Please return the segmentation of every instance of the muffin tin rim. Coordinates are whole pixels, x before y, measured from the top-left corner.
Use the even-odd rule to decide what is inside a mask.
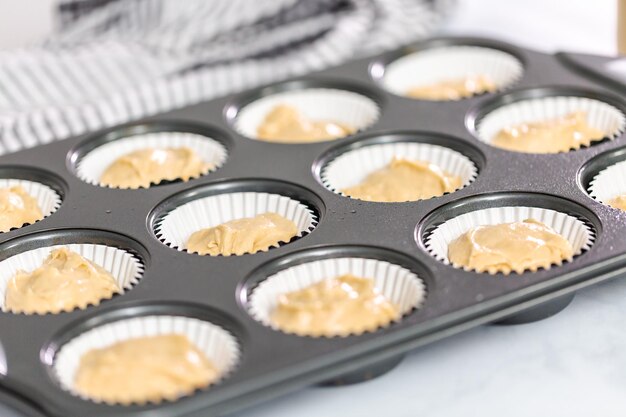
[[[465,113],[464,122],[465,129],[471,136],[473,140],[500,151],[511,153],[518,153],[548,157],[574,151],[581,151],[599,145],[616,138],[623,134],[626,128],[626,100],[614,94],[598,88],[581,87],[569,85],[557,85],[553,84],[530,87],[518,87],[492,96],[480,101],[469,108]],[[479,137],[478,130],[481,122],[492,112],[499,109],[519,102],[544,99],[555,97],[571,97],[591,99],[609,105],[621,113],[625,122],[619,131],[600,140],[592,141],[590,145],[555,153],[526,153],[500,148],[484,141]]]
[[[246,354],[246,347],[250,342],[248,336],[240,322],[229,313],[216,307],[185,301],[172,301],[142,300],[140,301],[127,301],[111,306],[104,307],[98,311],[90,311],[87,317],[75,318],[61,327],[40,347],[38,365],[43,367],[48,381],[65,395],[65,401],[70,399],[108,410],[119,409],[129,411],[151,410],[157,407],[164,409],[175,406],[180,402],[197,396],[208,391],[234,375],[240,369]],[[232,368],[215,382],[177,399],[172,401],[163,401],[159,403],[153,403],[124,405],[99,402],[76,395],[64,388],[56,375],[54,367],[57,356],[65,344],[89,331],[105,325],[134,318],[148,316],[171,316],[192,318],[212,324],[227,332],[234,340],[238,348],[238,357]]]
[[[363,244],[318,244],[286,254],[268,261],[256,267],[247,275],[241,278],[237,284],[235,297],[240,310],[257,324],[274,332],[297,338],[330,340],[339,339],[352,339],[383,332],[388,329],[394,327],[418,311],[426,308],[429,302],[429,294],[437,285],[430,268],[420,260],[409,256],[405,253],[388,247]],[[358,258],[382,261],[398,266],[413,273],[422,284],[424,294],[420,304],[412,308],[401,316],[400,320],[394,321],[385,326],[380,326],[375,330],[354,334],[327,336],[314,336],[287,332],[264,324],[252,315],[249,309],[250,299],[255,290],[272,275],[289,268],[319,260],[332,259],[337,258]]]
[[[266,145],[283,146],[309,146],[354,138],[354,137],[375,127],[381,115],[385,110],[387,99],[384,92],[361,81],[338,77],[322,77],[307,75],[300,78],[277,82],[234,95],[222,107],[222,118],[232,132],[236,133],[239,137],[256,142],[260,142]],[[238,131],[235,125],[236,120],[243,109],[255,101],[278,94],[288,92],[311,90],[315,89],[330,90],[335,90],[357,94],[373,102],[379,110],[378,118],[370,125],[346,136],[333,139],[307,142],[285,142],[267,141],[249,137]]]
[[[501,272],[493,274],[456,267],[450,264],[446,264],[436,257],[428,248],[426,242],[428,238],[441,224],[465,214],[491,208],[512,206],[517,207],[532,207],[560,212],[573,217],[583,223],[588,229],[592,236],[591,245],[573,257],[569,264],[592,250],[595,244],[601,238],[603,231],[602,221],[592,210],[570,199],[557,195],[539,192],[510,191],[506,192],[485,193],[464,197],[439,206],[422,217],[414,229],[414,240],[420,250],[444,266],[476,276],[492,277],[496,279],[511,277],[515,278],[525,275],[533,274],[533,271],[526,270],[521,274],[512,274],[506,275]],[[545,268],[541,268],[537,271],[546,270]]]
[[[49,312],[43,313],[30,313],[6,311],[0,309],[0,315],[29,316],[42,317],[47,316],[68,315],[76,311],[90,311],[121,297],[141,284],[150,265],[150,253],[146,247],[134,238],[115,232],[91,228],[82,228],[68,227],[34,232],[14,237],[0,244],[0,262],[29,251],[49,247],[74,244],[89,244],[107,246],[127,252],[140,265],[140,273],[136,283],[122,293],[118,293],[107,299],[101,299],[97,305],[90,304],[83,308],[75,307],[71,310],[53,313]],[[50,244],[43,244],[47,239],[54,239]]]
[[[487,158],[481,149],[473,143],[463,140],[456,136],[444,133],[417,129],[415,130],[386,130],[360,135],[349,140],[336,144],[317,156],[311,167],[311,172],[316,181],[327,190],[341,197],[363,202],[378,204],[397,204],[414,203],[418,201],[430,200],[454,193],[471,186],[485,169],[487,165]],[[467,184],[452,192],[426,199],[403,202],[392,202],[366,201],[350,197],[330,187],[322,178],[324,172],[328,165],[342,155],[370,146],[392,144],[396,143],[413,143],[440,146],[456,152],[467,158],[474,166],[476,170],[475,176]]]
[[[174,210],[183,205],[202,198],[226,194],[244,192],[251,192],[275,194],[287,197],[307,207],[312,214],[313,220],[313,227],[295,240],[300,240],[311,234],[322,221],[325,215],[326,207],[323,199],[310,189],[296,183],[272,178],[247,178],[228,178],[191,187],[166,197],[155,204],[146,216],[146,224],[152,237],[167,248],[195,256],[205,256],[171,247],[158,235],[157,230],[165,217]],[[248,253],[239,256],[251,256],[268,252],[260,251],[252,254]],[[279,247],[272,247],[267,251],[277,249],[293,241],[281,243]],[[237,256],[232,255],[235,259]]]
[[[205,177],[218,170],[227,164],[231,153],[235,146],[231,133],[211,122],[201,122],[182,119],[170,118],[162,120],[151,118],[118,125],[92,133],[83,136],[81,141],[71,147],[67,152],[65,158],[66,170],[79,180],[95,187],[117,190],[128,191],[128,189],[93,184],[85,180],[78,175],[78,166],[83,158],[92,151],[102,146],[124,139],[140,138],[142,135],[164,133],[185,133],[194,134],[216,142],[224,148],[226,157],[222,165],[196,177],[190,178],[189,182]],[[148,190],[152,188],[166,186],[181,181],[175,180],[152,185],[146,188],[139,188],[139,190]]]
[[[526,56],[526,52],[521,48],[509,43],[487,38],[473,37],[460,37],[435,37],[415,43],[409,45],[383,54],[370,60],[368,64],[367,70],[369,78],[383,91],[397,98],[425,103],[445,103],[462,101],[466,101],[475,98],[499,95],[511,90],[517,84],[524,79],[528,60]],[[449,47],[475,47],[496,50],[510,55],[518,61],[522,67],[522,71],[520,75],[514,82],[495,91],[461,98],[460,100],[429,100],[409,97],[405,95],[399,95],[387,90],[382,84],[386,69],[390,64],[399,59],[413,54],[429,50]]]

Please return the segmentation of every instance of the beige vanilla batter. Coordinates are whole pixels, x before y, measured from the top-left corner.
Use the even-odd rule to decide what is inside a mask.
[[[460,176],[452,175],[442,170],[436,165],[426,162],[394,158],[389,165],[368,175],[360,184],[340,190],[342,193],[356,199],[383,202],[396,202],[413,201],[442,195],[448,192],[452,192],[461,187],[462,183]]]
[[[538,122],[520,124],[502,129],[490,143],[494,146],[519,152],[534,153],[554,153],[563,152],[583,146],[588,146],[594,141],[600,140],[605,137],[606,133],[589,125],[586,120],[586,114],[582,112],[574,112],[561,117]]]
[[[107,186],[136,189],[142,187],[146,188],[165,180],[172,181],[178,179],[187,181],[191,178],[205,174],[214,167],[212,164],[203,162],[194,150],[186,147],[178,148],[149,148],[137,150],[120,157],[110,165],[101,176],[100,183]]]
[[[20,270],[9,282],[6,291],[5,306],[9,311],[31,314],[57,313],[63,311],[70,311],[77,307],[84,308],[90,304],[98,304],[101,300],[110,298],[115,294],[120,292],[116,281],[108,271],[84,258],[80,255],[65,248],[54,249],[40,267],[29,273]]]
[[[268,212],[254,217],[232,220],[214,227],[203,229],[192,234],[186,243],[188,252],[197,253],[201,255],[241,255],[247,253],[255,253],[259,251],[264,251],[281,242],[289,242],[298,232],[295,223],[275,213]]]
[[[353,334],[374,330],[400,318],[399,308],[386,299],[375,287],[372,279],[358,277],[348,274],[338,277],[327,279],[298,291],[280,295],[276,309],[271,313],[271,322],[277,327],[285,331],[303,335],[320,336],[331,336]]]
[[[414,87],[407,91],[407,96],[418,99],[433,100],[457,100],[474,96],[475,95],[497,91],[497,86],[488,77],[480,75],[481,76],[471,76],[466,78],[445,80],[435,83],[427,85]]]
[[[620,195],[608,201],[608,205],[612,207],[620,209],[624,211],[626,211],[626,195]]]
[[[554,264],[559,264],[564,260],[570,260],[573,256],[573,250],[571,244],[562,236],[541,222],[531,219],[527,219],[522,222],[506,223],[495,225],[478,226],[465,233],[449,244],[448,257],[454,266],[462,266],[476,271],[493,273],[500,272],[507,274],[513,271],[521,273],[528,269],[534,271],[541,267],[547,268]]]
[[[258,139],[276,142],[291,143],[311,142],[335,139],[347,136],[355,132],[355,128],[332,121],[316,121],[308,119],[295,108],[287,105],[278,105],[267,115],[257,130]]]
[[[75,376],[74,387],[79,393],[92,399],[113,403],[129,404],[134,403],[159,402],[163,400],[174,400],[182,396],[190,394],[197,389],[205,387],[218,378],[218,371],[200,350],[192,344],[186,336],[173,334],[128,339],[105,348],[91,350],[82,356]]]
[[[29,195],[23,187],[18,185],[7,188],[0,188],[0,232],[7,232],[13,228],[21,227],[25,224],[30,224],[42,219],[44,217],[36,199]]]

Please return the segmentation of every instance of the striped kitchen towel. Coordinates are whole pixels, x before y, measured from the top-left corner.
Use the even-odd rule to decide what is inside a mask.
[[[188,105],[244,89],[335,65],[350,59],[390,49],[424,37],[437,25],[454,0],[61,0],[58,13],[59,31],[41,44],[14,50],[0,51],[0,154],[80,134]]]

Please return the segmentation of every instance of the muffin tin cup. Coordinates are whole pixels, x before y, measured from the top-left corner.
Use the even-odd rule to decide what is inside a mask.
[[[209,196],[196,199],[181,205],[166,214],[156,223],[154,232],[161,241],[171,248],[181,251],[186,250],[186,245],[189,238],[194,232],[207,228],[214,227],[232,220],[254,217],[266,213],[276,213],[294,222],[298,231],[296,237],[300,237],[312,231],[317,224],[317,219],[313,210],[305,204],[297,200],[280,194],[260,192],[234,192]],[[271,247],[277,247],[286,242],[281,242]]]
[[[376,101],[362,94],[336,88],[306,88],[301,90],[292,90],[280,92],[257,99],[242,107],[233,121],[235,130],[242,135],[252,139],[259,139],[257,132],[267,115],[278,105],[287,105],[296,109],[305,117],[314,121],[324,121],[335,122],[359,131],[366,129],[377,121],[381,112]],[[315,142],[340,139],[341,138],[320,140]],[[275,141],[286,144],[291,142]]]
[[[471,159],[459,152],[446,147],[427,143],[403,142],[369,145],[353,150],[345,152],[329,162],[322,169],[320,175],[323,184],[330,190],[339,194],[344,195],[341,190],[359,184],[370,174],[385,167],[396,157],[409,160],[426,162],[434,164],[446,172],[461,177],[462,184],[459,189],[467,186],[477,178],[478,168]]]
[[[591,180],[588,190],[590,196],[595,199],[608,206],[609,201],[621,195],[626,195],[626,161],[622,161],[613,164],[602,170]]]
[[[49,186],[42,183],[23,179],[18,179],[2,178],[0,181],[0,188],[7,188],[15,186],[22,186],[28,194],[36,200],[44,218],[49,216],[58,210],[62,203],[62,199],[59,193]]]
[[[494,83],[498,91],[510,86],[521,78],[524,70],[521,61],[512,54],[493,48],[473,46],[446,46],[422,50],[409,54],[389,63],[386,67],[381,81],[384,88],[397,95],[411,97],[406,94],[411,88],[431,85],[443,81],[463,79],[474,76],[485,76]]]
[[[114,162],[121,157],[134,151],[149,148],[174,148],[187,147],[195,151],[202,161],[214,165],[207,173],[214,171],[223,165],[227,158],[227,148],[217,140],[197,133],[168,131],[160,132],[156,131],[117,139],[97,147],[85,154],[77,163],[75,171],[78,177],[89,184],[112,188],[119,188],[101,184],[100,179],[105,170]]]
[[[591,227],[579,218],[559,211],[544,208],[523,206],[514,207],[495,207],[474,211],[457,216],[435,227],[425,240],[425,247],[432,256],[446,264],[450,264],[448,257],[448,248],[450,243],[471,229],[479,226],[518,222],[528,219],[533,219],[543,223],[565,238],[571,244],[575,257],[590,249],[595,239],[595,234]],[[545,265],[543,269],[548,269],[555,265]],[[462,267],[468,271],[473,269]],[[458,268],[462,266],[452,265]],[[526,270],[525,274],[532,270]]]
[[[74,379],[83,355],[93,349],[99,349],[108,347],[116,343],[136,338],[170,334],[177,334],[186,336],[194,346],[198,348],[211,362],[217,368],[219,377],[209,385],[215,384],[226,377],[234,370],[238,363],[241,355],[240,346],[237,340],[230,332],[219,326],[204,320],[189,317],[168,315],[150,315],[124,319],[101,325],[78,335],[60,347],[52,366],[53,372],[63,389],[86,400],[101,402],[97,399],[91,398],[77,391],[74,386]],[[123,401],[116,401],[112,403],[127,405],[131,404]]]
[[[250,295],[248,303],[248,310],[251,316],[266,326],[282,331],[271,322],[271,313],[276,308],[278,299],[280,295],[300,290],[325,280],[347,274],[351,274],[358,277],[374,279],[374,286],[386,299],[399,308],[402,318],[422,305],[426,297],[426,288],[423,280],[414,272],[404,267],[385,261],[374,259],[351,257],[340,257],[313,261],[289,267],[269,276],[254,289]],[[328,337],[328,336],[306,333],[298,334],[299,336]],[[334,336],[360,335],[363,331],[346,334],[339,334]],[[364,332],[377,330],[367,328]]]
[[[497,134],[503,129],[525,123],[539,122],[562,117],[571,113],[580,111],[586,113],[586,121],[592,127],[605,132],[605,136],[592,141],[592,144],[606,138],[613,140],[623,132],[626,125],[626,118],[623,112],[613,105],[598,99],[581,96],[570,96],[564,95],[551,95],[538,98],[524,99],[509,104],[505,104],[490,111],[477,121],[476,132],[477,138],[483,142],[490,145]],[[579,148],[571,148],[575,150]]]
[[[19,271],[32,272],[41,266],[52,250],[66,248],[77,253],[108,271],[114,278],[122,294],[130,289],[140,281],[144,271],[144,267],[141,261],[129,251],[106,245],[82,243],[74,243],[42,247],[26,251],[10,257],[0,262],[0,308],[5,312],[13,312],[5,307],[6,289],[11,279]],[[93,305],[97,305],[106,300],[101,300],[94,304],[85,305],[64,311],[54,311],[45,314],[56,314],[71,311],[77,308],[83,309]]]

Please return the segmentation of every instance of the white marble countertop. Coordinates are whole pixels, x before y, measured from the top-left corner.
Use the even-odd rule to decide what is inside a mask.
[[[512,326],[485,326],[428,346],[412,353],[393,371],[375,380],[348,387],[310,388],[271,401],[238,414],[237,417],[310,417],[331,416],[458,417],[601,416],[626,416],[626,332],[622,328],[626,320],[626,279],[606,283],[580,292],[568,308],[554,317],[531,324]],[[615,0],[531,0],[519,1],[487,0],[461,0],[458,11],[446,24],[441,33],[490,36],[543,51],[563,50],[610,55],[616,52],[615,29]]]

